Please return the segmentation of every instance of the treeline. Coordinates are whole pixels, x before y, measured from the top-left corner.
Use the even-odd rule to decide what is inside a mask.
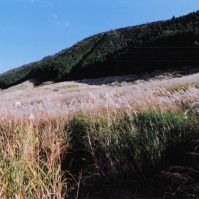
[[[165,67],[198,66],[199,62],[199,10],[182,17],[177,18],[173,17],[169,20],[156,22],[130,27],[123,28],[94,35],[79,42],[70,48],[62,51],[53,56],[50,56],[38,62],[32,63],[25,67],[21,67],[16,71],[0,75],[0,87],[5,88],[29,78],[37,78],[42,81],[51,80],[58,81],[91,77],[95,77],[118,74],[116,75],[138,72],[143,72],[157,69],[164,69]]]
[[[29,65],[25,65],[21,67],[14,69],[11,70],[7,72],[2,74],[1,76],[0,74],[0,88],[3,89],[9,87],[18,83],[24,82],[22,81],[27,79],[25,78],[29,73],[30,75],[30,73],[36,64],[27,64]]]

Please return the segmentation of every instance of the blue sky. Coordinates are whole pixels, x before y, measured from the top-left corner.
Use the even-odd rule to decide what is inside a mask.
[[[0,0],[0,73],[2,73],[13,68],[35,61],[39,60],[46,56],[51,55],[71,46],[82,39],[97,33],[106,31],[113,29],[145,23],[160,20],[170,19],[173,16],[181,16],[197,10],[199,9],[199,0]]]

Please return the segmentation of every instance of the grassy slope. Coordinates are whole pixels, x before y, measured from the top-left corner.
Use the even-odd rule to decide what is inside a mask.
[[[64,82],[42,86],[28,90],[19,90],[9,93],[8,89],[0,92],[0,198],[66,198],[80,198],[84,199],[94,195],[101,199],[108,198],[156,198],[199,198],[198,188],[199,166],[198,161],[199,149],[198,145],[199,119],[198,115],[199,83],[199,73],[180,77],[178,73],[173,76],[167,72],[164,77],[159,75],[146,78],[146,74],[137,81],[131,76],[132,80],[126,84],[115,86],[101,85],[96,86],[74,82]],[[122,80],[129,80],[129,75]],[[195,107],[189,102],[196,102]],[[114,76],[111,81],[116,81]]]
[[[143,72],[156,69],[163,69],[166,67],[171,67],[192,66],[190,65],[198,66],[199,60],[199,53],[198,48],[199,44],[199,12],[195,12],[179,18],[173,18],[170,20],[157,22],[113,30],[95,35],[85,39],[79,42],[70,48],[62,51],[52,56],[47,57],[40,61],[29,64],[4,74],[0,75],[0,88],[5,88],[23,81],[29,78],[37,78],[43,81],[48,80],[56,80],[54,81],[97,77],[111,75],[115,74],[119,75],[137,72]]]
[[[121,96],[125,103],[115,100],[116,95],[109,96],[107,100],[103,100],[103,105],[99,109],[96,104],[100,102],[98,95],[91,95],[86,97],[91,109],[85,112],[86,101],[82,103],[84,108],[80,113],[73,103],[74,99],[66,106],[66,98],[62,103],[59,99],[49,100],[43,99],[43,103],[30,98],[34,103],[27,102],[21,98],[21,104],[13,104],[7,100],[1,99],[0,111],[2,120],[0,126],[0,176],[1,198],[64,198],[68,193],[71,198],[86,198],[89,194],[99,195],[103,198],[120,196],[124,198],[141,198],[145,195],[150,198],[169,196],[175,196],[175,198],[195,198],[199,197],[197,183],[199,167],[198,162],[198,134],[199,130],[197,113],[191,111],[185,117],[184,112],[187,108],[186,103],[187,99],[183,99],[183,91],[187,97],[194,100],[194,92],[189,88],[187,92],[182,90],[171,92],[162,89],[157,96],[148,96],[152,90],[148,90],[147,96],[143,91],[141,99],[151,107],[154,103],[153,108],[138,108],[131,97],[132,102]],[[157,98],[163,98],[168,103],[173,103],[172,111],[166,105],[161,108],[157,105]],[[78,113],[67,112],[71,105]],[[40,116],[36,115],[39,111]],[[137,103],[141,101],[136,99]]]

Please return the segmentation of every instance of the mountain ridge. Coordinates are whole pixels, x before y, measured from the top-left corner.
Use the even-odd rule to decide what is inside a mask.
[[[157,69],[161,69],[186,66],[193,66],[195,67],[199,65],[199,11],[198,11],[176,18],[174,17],[169,20],[152,22],[134,26],[129,26],[127,27],[96,34],[84,39],[70,47],[63,50],[53,55],[48,56],[38,61],[21,66],[0,75],[0,88],[4,89],[22,82],[28,79],[35,78],[41,81],[41,82],[51,80],[56,81],[75,80],[79,79],[101,77],[111,75],[122,75],[126,74],[152,71]]]

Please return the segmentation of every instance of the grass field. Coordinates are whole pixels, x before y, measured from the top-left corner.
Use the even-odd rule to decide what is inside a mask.
[[[195,198],[199,197],[199,187],[198,183],[199,163],[198,140],[199,132],[198,117],[199,107],[199,73],[190,75],[174,77],[170,74],[158,75],[154,77],[142,77],[138,80],[132,80],[125,81],[126,76],[121,82],[116,79],[111,83],[101,79],[82,82],[65,82],[34,87],[28,83],[29,86],[17,86],[0,92],[0,192],[0,198],[88,198],[92,196],[103,198],[107,197],[112,198]]]

